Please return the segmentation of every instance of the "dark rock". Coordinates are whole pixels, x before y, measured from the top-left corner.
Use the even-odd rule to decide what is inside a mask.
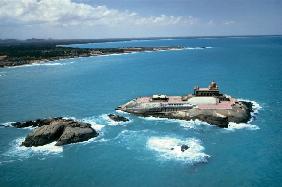
[[[17,122],[10,124],[13,126],[17,128],[33,127],[40,127],[44,125],[49,125],[52,121],[62,119],[62,117],[54,117],[56,118],[42,119],[38,119],[33,121]]]
[[[188,148],[189,150],[189,146],[184,144],[182,145],[181,146],[181,151],[183,152],[187,150]]]
[[[36,122],[34,121],[28,121],[24,122],[20,122],[12,123],[11,125],[17,128],[23,128],[27,127],[36,126]]]
[[[108,117],[112,120],[118,122],[126,122],[130,120],[126,118],[125,117],[114,114],[109,114]]]
[[[56,141],[57,141],[56,145],[62,145],[79,142],[88,140],[91,138],[98,136],[98,133],[92,128],[90,124],[75,121],[70,119],[54,118],[52,119],[44,119],[40,120],[40,119],[35,121],[38,127],[32,132],[29,134],[27,136],[22,144],[22,145],[27,147],[36,146],[40,146],[51,143],[51,142]]]
[[[228,122],[228,117],[220,117],[212,115],[208,115],[200,114],[192,118],[193,120],[197,119],[208,123],[214,125],[216,125],[223,128],[227,128],[228,126],[229,120]]]
[[[79,142],[84,141],[86,141],[92,138],[97,136],[98,134],[94,129],[87,125],[75,126],[74,127],[70,125],[65,127],[64,131],[58,140],[56,144],[57,146],[62,145]]]
[[[170,147],[170,150],[174,150],[173,146],[171,149]]]

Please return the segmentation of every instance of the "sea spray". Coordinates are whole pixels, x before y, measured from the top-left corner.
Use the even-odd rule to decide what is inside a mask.
[[[210,156],[203,152],[204,148],[201,144],[200,140],[193,138],[191,138],[183,140],[172,137],[161,137],[153,136],[155,137],[150,137],[147,142],[147,148],[157,153],[158,156],[163,159],[172,160],[176,160],[183,161],[188,163],[192,163],[207,162],[207,160]],[[188,149],[184,151],[180,150],[182,145],[187,145]]]
[[[18,138],[10,143],[10,149],[2,155],[7,156],[21,158],[28,158],[34,155],[41,155],[43,156],[53,154],[59,154],[63,152],[63,146],[55,146],[56,142],[53,142],[42,146],[34,147],[29,147],[21,146],[21,144],[24,140],[26,138],[22,137],[20,138]]]

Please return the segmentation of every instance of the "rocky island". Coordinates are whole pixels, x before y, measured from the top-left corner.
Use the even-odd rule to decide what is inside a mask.
[[[93,129],[90,124],[80,122],[70,119],[66,119],[59,117],[55,118],[45,119],[38,119],[33,121],[19,122],[14,123],[11,125],[17,128],[32,127],[36,127],[25,139],[22,143],[22,145],[27,147],[36,146],[40,146],[48,144],[52,142],[56,141],[56,146],[59,146],[74,143],[85,141],[98,136],[98,132]]]
[[[252,107],[253,107],[251,102],[240,101],[224,94],[220,93],[218,86],[213,80],[207,88],[202,88],[195,86],[193,94],[189,94],[182,96],[169,96],[160,94],[151,96],[143,97],[139,97],[130,101],[116,108],[122,111],[145,117],[151,116],[155,117],[176,119],[187,120],[195,120],[197,119],[204,122],[224,128],[228,127],[229,122],[241,123],[245,123],[249,121],[251,117]]]

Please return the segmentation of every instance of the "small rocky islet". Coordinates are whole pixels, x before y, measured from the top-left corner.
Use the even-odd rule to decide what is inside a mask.
[[[199,86],[195,86],[193,94],[189,94],[182,96],[170,96],[159,94],[151,96],[139,97],[128,102],[118,107],[117,106],[117,110],[134,114],[138,116],[147,117],[151,116],[154,117],[174,119],[187,120],[199,120],[214,125],[224,128],[228,127],[229,122],[240,123],[247,123],[251,119],[251,115],[253,111],[253,104],[250,102],[240,101],[227,95],[220,93],[218,85],[213,80],[207,88],[200,88]]]
[[[115,114],[109,114],[108,117],[112,120],[116,122],[127,122],[130,120],[122,116]]]
[[[56,118],[36,119],[38,120],[11,123],[11,126],[18,128],[22,128],[31,127],[36,128],[32,132],[28,134],[24,140],[21,145],[27,147],[38,146],[42,146],[50,143],[56,141],[56,146],[58,146],[86,141],[90,139],[98,136],[100,134],[96,130],[91,127],[91,124],[77,121],[72,119],[66,119],[62,117],[54,117]],[[125,122],[130,120],[122,116],[115,114],[109,114],[108,117],[112,120],[116,122]]]
[[[32,132],[28,134],[24,141],[23,140],[22,145],[28,147],[45,145],[50,143],[56,141],[56,146],[58,146],[85,141],[86,141],[99,135],[99,134],[96,130],[92,128],[90,124],[76,121],[72,119],[65,119],[61,117],[55,117],[57,118],[42,119],[38,119],[34,121],[18,122],[10,124],[17,128],[32,127],[36,127]]]

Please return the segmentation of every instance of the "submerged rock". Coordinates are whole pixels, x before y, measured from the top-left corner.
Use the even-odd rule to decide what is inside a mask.
[[[39,119],[34,121],[22,122],[17,122],[12,125],[19,128],[31,126],[36,127],[31,133],[27,135],[22,145],[27,147],[36,146],[41,146],[52,142],[57,141],[56,146],[86,141],[94,137],[98,136],[98,133],[92,128],[90,124],[75,121],[71,119],[52,118],[50,119]]]
[[[108,117],[112,120],[118,122],[126,122],[130,120],[122,116],[115,114],[109,114]]]

